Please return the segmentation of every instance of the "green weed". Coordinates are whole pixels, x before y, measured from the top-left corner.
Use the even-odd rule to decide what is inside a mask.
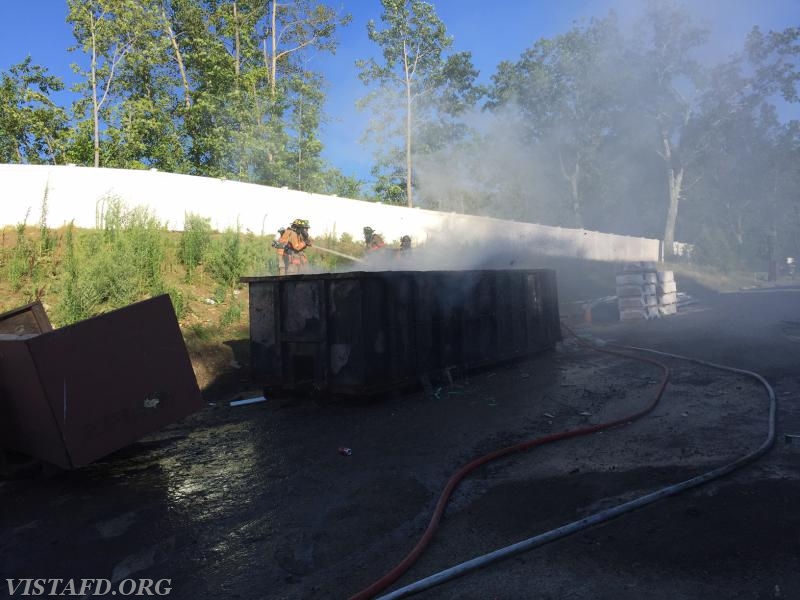
[[[211,242],[211,227],[209,219],[187,212],[184,223],[184,231],[180,239],[178,255],[180,261],[186,269],[186,275],[187,281],[191,281],[195,271],[203,262]]]

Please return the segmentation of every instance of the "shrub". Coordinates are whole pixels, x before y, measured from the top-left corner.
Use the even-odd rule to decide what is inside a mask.
[[[243,240],[244,268],[244,272],[249,275],[258,276],[270,274],[277,274],[277,256],[275,250],[271,245],[273,238],[269,236],[258,236],[248,231]]]
[[[738,266],[738,256],[735,248],[731,243],[730,239],[723,234],[719,229],[710,227],[703,225],[701,231],[699,238],[695,244],[693,258],[699,263],[715,267],[726,273]]]
[[[55,320],[58,324],[65,325],[79,321],[94,315],[97,307],[97,299],[94,295],[94,290],[83,286],[79,278],[78,260],[76,254],[76,248],[73,223],[70,223],[67,228],[65,242],[66,246],[59,301],[55,308]]]
[[[25,279],[31,275],[35,264],[35,250],[26,235],[26,228],[27,214],[26,220],[16,226],[16,241],[14,246],[11,250],[8,263],[8,275],[11,286],[14,291],[18,291],[22,288]]]
[[[160,293],[164,289],[163,276],[163,268],[165,257],[165,229],[153,214],[143,207],[137,207],[123,215],[123,233],[115,250],[118,259],[128,261],[132,264],[138,277],[141,291],[152,295]]]
[[[184,227],[184,231],[180,239],[178,256],[181,263],[186,268],[187,274],[187,281],[191,281],[192,275],[194,271],[199,265],[203,263],[205,256],[211,243],[211,235],[212,229],[210,224],[210,220],[188,212],[185,216]]]
[[[184,292],[175,287],[169,287],[163,291],[168,294],[172,303],[176,316],[179,321],[185,318],[190,313],[188,301],[189,300]]]
[[[78,241],[72,224],[67,230],[66,251],[63,271],[60,278],[61,297],[56,309],[57,320],[65,324],[84,319],[104,311],[122,307],[137,301],[146,296],[164,293],[166,287],[163,275],[167,240],[166,231],[158,220],[145,208],[127,211],[119,200],[111,199],[105,206],[103,231],[85,232]],[[181,300],[176,306],[181,310]]]
[[[234,298],[221,316],[220,321],[220,326],[226,327],[241,320],[242,314],[242,305],[238,300]]]
[[[56,241],[47,225],[48,206],[49,184],[46,185],[42,201],[41,214],[39,224],[39,241],[37,251],[39,261],[52,255],[56,245]]]
[[[220,287],[227,291],[235,289],[239,279],[243,274],[245,266],[245,259],[242,247],[240,231],[238,225],[235,230],[231,229],[226,230],[223,234],[212,243],[205,266],[213,279]]]

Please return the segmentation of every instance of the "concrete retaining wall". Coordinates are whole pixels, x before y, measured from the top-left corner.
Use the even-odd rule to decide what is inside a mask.
[[[417,245],[445,233],[455,239],[468,239],[478,243],[501,239],[541,254],[609,261],[657,261],[661,257],[659,240],[572,229],[387,205],[218,179],[151,171],[79,167],[71,166],[0,165],[0,225],[14,225],[26,219],[30,225],[39,222],[45,188],[48,194],[47,224],[51,227],[59,227],[73,221],[77,227],[96,227],[98,213],[108,197],[118,197],[129,206],[147,206],[172,230],[182,230],[186,211],[210,218],[213,228],[220,230],[240,224],[242,230],[270,234],[298,217],[310,219],[312,236],[348,233],[361,240],[363,226],[370,225],[390,243],[408,233]]]

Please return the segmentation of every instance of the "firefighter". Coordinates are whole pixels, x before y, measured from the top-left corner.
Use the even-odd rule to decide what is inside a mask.
[[[310,226],[308,220],[302,219],[295,219],[288,230],[288,234],[285,249],[285,253],[288,257],[287,274],[290,275],[303,273],[308,271],[308,260],[304,252],[307,247],[311,246],[311,241],[308,232]]]
[[[368,253],[378,250],[383,249],[385,244],[381,235],[375,232],[373,228],[368,226],[363,228],[365,243],[365,248]]]
[[[282,227],[278,229],[278,238],[272,242],[272,247],[276,249],[278,264],[278,275],[286,275],[287,271],[288,257],[285,252],[288,239],[288,232],[287,228]]]
[[[411,260],[411,239],[409,235],[405,235],[401,237],[400,246],[395,255],[396,260],[403,262],[407,262]]]

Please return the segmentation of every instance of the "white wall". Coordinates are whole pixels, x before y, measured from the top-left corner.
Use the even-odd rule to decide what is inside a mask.
[[[14,225],[24,220],[33,225],[39,221],[44,193],[47,188],[47,225],[55,229],[72,221],[79,227],[93,228],[104,198],[116,196],[130,206],[147,206],[172,230],[182,230],[186,211],[210,218],[213,228],[220,230],[240,224],[242,230],[270,234],[297,218],[310,219],[312,237],[328,233],[348,233],[361,240],[363,226],[370,225],[391,243],[407,233],[417,244],[445,233],[453,238],[487,242],[500,239],[544,254],[610,261],[657,261],[660,257],[660,244],[658,240],[579,230],[387,205],[218,179],[149,171],[62,166],[0,165],[0,225]]]

